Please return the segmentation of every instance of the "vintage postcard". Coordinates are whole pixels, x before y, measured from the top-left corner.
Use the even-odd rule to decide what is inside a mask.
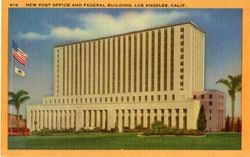
[[[62,1],[58,0],[46,1],[11,0],[3,2],[2,16],[2,105],[1,130],[2,144],[1,148],[3,156],[181,156],[235,156],[246,157],[250,155],[250,126],[248,116],[250,111],[248,95],[249,91],[248,74],[248,67],[249,57],[248,50],[250,18],[249,2],[242,0],[235,2],[230,0],[226,3],[222,1],[211,2],[207,1],[150,1],[140,2],[128,1],[124,2],[98,1]]]

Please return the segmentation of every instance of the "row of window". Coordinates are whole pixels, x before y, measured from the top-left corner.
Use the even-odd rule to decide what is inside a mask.
[[[180,52],[180,90],[183,90],[184,88],[184,28],[180,28],[181,33],[180,36],[180,47],[181,45]]]
[[[59,95],[59,88],[62,88],[62,95],[77,95],[88,94],[115,93],[115,85],[117,85],[118,93],[123,93],[127,91],[130,92],[137,92],[137,82],[139,85],[139,91],[142,92],[142,84],[143,46],[146,45],[145,52],[145,67],[148,67],[149,62],[151,62],[151,78],[148,78],[149,68],[145,68],[145,91],[160,91],[161,87],[161,65],[161,49],[163,49],[164,59],[164,78],[163,89],[167,91],[167,64],[168,60],[167,56],[168,50],[167,46],[168,40],[168,30],[167,28],[162,31],[158,30],[148,31],[144,33],[131,34],[127,35],[87,42],[80,44],[71,45],[63,47],[62,52],[63,61],[62,66],[62,87],[59,86],[59,49],[57,49],[57,95]],[[174,89],[174,53],[175,38],[174,27],[172,27],[170,32],[170,90]],[[180,35],[181,45],[184,45],[184,33]],[[134,77],[134,87],[133,90],[131,84],[132,82],[132,74]],[[157,75],[157,88],[155,85],[155,75]],[[121,66],[123,66],[123,74],[120,73]],[[151,56],[151,60],[149,60],[149,52],[154,52],[150,54]],[[184,53],[184,49],[182,46],[180,51]],[[155,62],[156,53],[157,55],[157,64]],[[151,89],[148,89],[149,82],[151,85]],[[132,64],[134,68],[133,75],[132,72]],[[183,60],[185,55],[180,55]],[[179,71],[184,72],[184,67]],[[184,28],[181,28],[181,32],[184,32]],[[119,76],[117,80],[115,80],[115,76]],[[128,79],[128,85],[124,84]],[[128,71],[128,75],[126,77],[126,70]],[[101,81],[103,90],[101,92]],[[136,60],[139,55],[139,62]],[[157,67],[157,71],[154,70],[156,65]],[[152,40],[148,40],[150,36]],[[162,44],[162,39],[164,40],[163,45]],[[155,44],[155,40],[157,40],[157,44]],[[74,70],[75,75],[72,74]],[[116,61],[118,66],[115,65]],[[134,54],[132,57],[132,51]],[[106,80],[108,84],[105,84]],[[122,85],[120,81],[123,81]],[[98,88],[95,88],[96,84]],[[84,77],[83,80],[80,78]]]
[[[127,117],[128,123],[126,127],[131,128],[131,119],[134,118],[134,127],[136,127],[139,125],[144,126],[144,122],[144,118],[146,118],[146,123],[145,125],[150,128],[151,120],[152,117],[153,122],[157,122],[158,120],[158,116],[157,114],[158,110],[159,109],[148,109],[144,110],[142,109],[138,109],[132,110],[128,109],[127,112],[128,113]],[[179,109],[175,109],[175,111],[176,115],[174,117],[172,114],[173,109],[167,109],[168,116],[166,114],[164,109],[160,109],[160,113],[158,113],[159,114],[161,114],[160,117],[160,121],[163,123],[168,125],[168,127],[173,127],[172,124],[172,118],[175,118],[175,123],[174,127],[179,128],[180,120],[180,118],[183,118],[183,129],[187,129],[187,109],[183,109],[182,111],[183,113],[183,117],[180,117],[179,113],[180,111]],[[122,128],[125,128],[125,110],[123,109],[122,109],[120,114],[118,109],[117,111],[116,109],[116,120],[115,124],[117,128],[118,127],[119,121],[119,117],[121,117],[121,122]],[[134,116],[132,116],[131,111],[134,111]],[[154,114],[151,116],[150,113],[152,110]],[[138,113],[142,114],[139,116],[136,114]],[[144,111],[146,111],[146,112],[144,115]],[[165,119],[167,120],[165,123]],[[166,115],[167,117],[165,118]]]
[[[45,100],[44,104],[55,104],[76,103],[74,104],[81,103],[104,103],[121,102],[138,102],[145,101],[145,102],[149,101],[153,101],[158,100],[156,101],[169,100],[175,100],[175,94],[172,94],[170,99],[167,95],[161,96],[163,95],[157,95],[157,98],[155,95],[147,96],[128,96],[114,97],[110,97],[88,98],[69,98],[55,99]]]
[[[31,111],[31,128],[36,130],[37,129],[41,128],[60,129],[66,129],[66,128],[68,124],[68,128],[75,128],[76,126],[76,111],[72,110],[34,110],[36,111]],[[68,115],[67,117],[67,113],[68,111]],[[65,116],[62,115],[64,114]]]
[[[200,96],[201,99],[205,99],[205,95],[207,98],[207,95],[209,99],[214,99],[212,98],[216,95],[213,96],[213,94],[206,95],[202,94]],[[217,96],[219,99],[223,99],[225,97],[221,95],[217,95]],[[198,97],[198,95],[193,95],[193,99],[197,99]]]

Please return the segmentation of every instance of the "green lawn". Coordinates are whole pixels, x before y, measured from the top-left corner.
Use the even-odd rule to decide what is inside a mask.
[[[170,149],[210,150],[237,150],[241,149],[241,133],[211,133],[204,137],[183,137],[179,136],[149,137],[138,137],[136,133],[102,133],[98,134],[91,133],[93,134],[73,134],[53,136],[38,136],[16,137],[9,137],[9,141],[8,145],[9,149],[126,149],[130,150],[139,149],[156,149],[161,150]]]

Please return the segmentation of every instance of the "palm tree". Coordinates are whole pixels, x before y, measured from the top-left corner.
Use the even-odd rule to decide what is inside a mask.
[[[219,83],[225,85],[227,87],[229,96],[230,96],[231,100],[231,104],[232,120],[232,128],[234,132],[234,118],[235,102],[235,98],[236,92],[240,92],[242,87],[241,86],[242,78],[241,80],[241,75],[234,76],[228,75],[228,78],[226,79],[221,79],[216,82],[217,85]]]
[[[28,96],[28,92],[23,90],[20,90],[15,93],[13,92],[8,92],[9,97],[10,97],[12,98],[8,100],[8,104],[11,105],[12,105],[16,108],[17,116],[17,128],[19,128],[19,111],[21,104],[28,100],[29,99],[31,98]]]

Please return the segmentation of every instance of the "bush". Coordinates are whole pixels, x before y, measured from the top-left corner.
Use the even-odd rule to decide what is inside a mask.
[[[48,129],[48,128],[44,128],[39,131],[32,131],[31,134],[34,135],[44,136],[45,135],[51,135],[52,134],[51,130]]]
[[[116,126],[115,128],[111,128],[110,132],[113,133],[114,133],[118,132],[118,128]]]
[[[202,135],[204,134],[200,131],[196,130],[189,130],[173,128],[170,128],[165,125],[161,122],[155,122],[157,123],[153,123],[151,128],[147,130],[146,129],[143,133],[143,135]]]

